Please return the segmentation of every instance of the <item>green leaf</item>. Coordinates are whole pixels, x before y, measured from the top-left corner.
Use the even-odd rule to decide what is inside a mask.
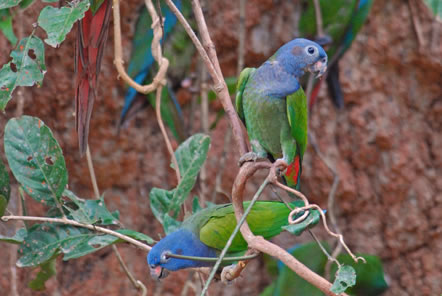
[[[38,118],[27,116],[10,119],[5,128],[4,143],[6,155],[11,170],[17,180],[31,197],[40,202],[49,205],[55,205],[55,200],[59,200],[67,183],[68,177],[64,158],[60,147],[49,128]]]
[[[91,10],[94,15],[95,15],[95,14],[100,7],[104,1],[105,0],[90,0],[91,4]]]
[[[356,263],[350,255],[346,254],[342,254],[337,257],[337,259],[340,263],[352,266],[355,270],[357,275],[356,280],[356,285],[347,289],[346,293],[353,295],[375,296],[381,294],[388,289],[388,285],[385,279],[385,275],[383,269],[381,260],[377,256],[366,254],[356,254],[356,256],[362,256],[366,261],[366,263],[360,262]],[[331,274],[335,274],[337,270],[337,265],[333,263],[331,270]]]
[[[197,196],[194,196],[194,198],[192,202],[192,213],[194,214],[198,212],[202,209],[199,203],[199,200]]]
[[[24,0],[20,2],[20,7],[21,9],[25,9],[30,6],[33,2],[35,0]],[[57,0],[58,3],[59,0]]]
[[[17,244],[21,244],[26,236],[27,236],[27,232],[25,228],[21,228],[17,230],[16,234],[12,237],[8,237],[1,235],[0,236],[0,242],[3,242]]]
[[[206,159],[210,144],[210,137],[203,134],[195,134],[180,145],[175,153],[180,171],[181,175],[181,181],[177,187],[173,192],[172,202],[169,207],[170,210],[174,211],[174,219],[178,216],[179,209],[182,204],[187,198],[195,183],[200,170],[203,164]]]
[[[336,274],[336,277],[331,288],[330,287],[330,291],[336,294],[344,293],[346,289],[355,285],[356,283],[356,273],[353,267],[352,267],[348,265],[342,265],[338,270]]]
[[[162,189],[156,188],[152,188],[152,189],[149,195],[150,199],[150,206],[153,213],[156,218],[163,226],[165,233],[167,234],[172,232],[180,226],[180,222],[169,216],[171,201],[173,197],[173,191],[169,191]]]
[[[39,26],[45,30],[48,36],[48,38],[44,40],[47,44],[53,47],[57,47],[65,40],[66,36],[71,30],[75,22],[80,19],[84,17],[84,13],[88,10],[90,5],[89,1],[85,0],[77,3],[76,1],[71,2],[69,7],[65,7],[57,8],[51,6],[47,6],[41,11],[39,16],[38,21]]]
[[[0,159],[0,217],[3,216],[10,198],[10,188],[9,175],[2,161]]]
[[[3,9],[13,7],[17,5],[22,1],[20,0],[1,0],[0,3],[0,9]]]
[[[442,18],[442,5],[440,0],[425,0],[423,1],[433,14],[439,18]]]
[[[81,199],[76,196],[69,190],[65,189],[63,196],[66,196],[68,198],[75,204],[76,208],[74,209],[66,205],[64,206],[70,213],[73,219],[79,222],[86,224],[95,224],[97,223],[101,225],[115,225],[119,224],[118,218],[120,213],[111,213],[107,208],[104,201],[104,195],[98,200],[87,200]]]
[[[310,213],[305,220],[304,220],[300,223],[281,227],[285,230],[297,236],[298,236],[304,231],[311,228],[317,224],[319,222],[320,218],[320,214],[318,210],[310,210]],[[302,213],[301,213],[296,216],[298,217],[302,215]]]
[[[4,110],[9,100],[11,99],[12,93],[17,86],[33,86],[36,82],[39,86],[42,82],[46,69],[44,58],[44,44],[38,37],[32,36],[23,38],[18,44],[16,49],[11,52],[12,61],[4,65],[3,66],[0,71],[0,110]]]
[[[9,9],[3,9],[5,10],[0,10],[0,29],[11,44],[14,45],[17,43],[17,38],[14,33],[13,30],[12,21],[12,17],[10,14]]]
[[[36,278],[31,281],[28,285],[32,290],[37,291],[41,291],[45,290],[45,282],[50,279],[50,278],[56,274],[56,257],[45,262],[40,265],[40,271],[37,273]]]
[[[64,254],[63,260],[67,260],[80,257],[94,252],[115,243],[123,242],[123,240],[111,235],[97,233],[88,229],[64,224],[54,223],[44,223],[35,225],[29,229],[28,234],[25,238],[20,247],[19,252],[22,255],[17,262],[17,266],[21,267],[32,266],[37,266],[53,258],[62,253]],[[136,239],[145,241],[151,244],[154,242],[150,237],[132,230],[121,229],[115,231]]]

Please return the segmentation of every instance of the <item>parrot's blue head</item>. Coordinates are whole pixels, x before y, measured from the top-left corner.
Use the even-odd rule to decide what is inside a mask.
[[[314,73],[318,73],[317,77],[320,77],[327,70],[327,55],[324,49],[318,43],[302,38],[297,38],[285,44],[275,53],[274,58],[287,72],[293,75],[297,78],[299,78],[307,71]]]
[[[156,279],[164,278],[168,275],[168,271],[174,271],[186,268],[207,266],[212,264],[206,262],[183,259],[173,258],[168,255],[172,254],[205,257],[216,257],[216,253],[214,249],[209,247],[202,243],[194,233],[186,229],[180,229],[168,235],[158,242],[150,251],[147,257],[147,261],[150,268],[152,277]]]

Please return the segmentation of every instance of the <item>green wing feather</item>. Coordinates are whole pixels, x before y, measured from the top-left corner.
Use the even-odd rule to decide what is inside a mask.
[[[251,75],[256,69],[257,68],[244,68],[240,74],[237,85],[237,89],[235,105],[236,105],[236,110],[240,118],[243,122],[245,125],[245,118],[243,109],[242,96],[246,85]]]
[[[291,135],[295,138],[297,147],[297,154],[299,154],[302,160],[307,144],[307,133],[308,119],[307,98],[301,86],[297,91],[286,98],[287,110],[287,115],[290,127],[291,127]]]
[[[259,235],[269,239],[277,235],[282,231],[281,227],[288,224],[288,216],[290,211],[284,203],[268,201],[258,201],[253,207],[247,218],[248,224],[255,235]],[[205,244],[218,250],[222,250],[236,226],[236,220],[234,214],[233,207],[231,204],[214,209],[210,216],[200,230],[200,240]],[[234,252],[245,251],[247,248],[247,243],[239,232],[235,237],[228,252]],[[290,204],[294,207],[299,207],[304,204],[300,201],[296,201]],[[251,202],[244,202],[244,206],[246,209]]]

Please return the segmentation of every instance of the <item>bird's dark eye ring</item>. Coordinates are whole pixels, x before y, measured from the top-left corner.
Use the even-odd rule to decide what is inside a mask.
[[[308,46],[307,51],[310,55],[313,55],[315,52],[315,48],[313,47],[309,47]]]

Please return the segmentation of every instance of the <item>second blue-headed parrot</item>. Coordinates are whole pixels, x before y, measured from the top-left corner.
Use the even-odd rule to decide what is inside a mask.
[[[237,224],[236,221],[232,204],[224,204],[211,207],[201,210],[188,218],[182,223],[179,229],[171,233],[158,242],[150,251],[147,257],[147,261],[151,270],[152,276],[157,279],[166,277],[169,271],[174,271],[186,268],[199,267],[214,265],[214,262],[207,262],[185,259],[171,258],[168,254],[173,254],[202,257],[217,257],[224,247]],[[269,239],[279,234],[282,230],[282,226],[288,225],[288,217],[290,210],[284,203],[272,201],[258,201],[253,207],[247,217],[247,221],[250,228],[255,235],[259,235]],[[247,243],[239,232],[235,237],[232,244],[227,253],[228,256],[235,256],[240,254],[247,250]],[[304,204],[300,201],[296,201],[289,204],[293,207],[299,207]],[[244,202],[244,206],[246,209],[251,202]]]
[[[285,180],[290,187],[299,189],[302,161],[307,144],[307,100],[299,81],[306,71],[322,74],[327,70],[327,54],[321,46],[310,40],[299,38],[291,41],[282,46],[277,52],[258,68],[247,68],[242,71],[237,85],[236,108],[247,129],[253,152],[252,158],[262,158],[269,157],[272,161],[281,158],[289,165],[285,174]]]

